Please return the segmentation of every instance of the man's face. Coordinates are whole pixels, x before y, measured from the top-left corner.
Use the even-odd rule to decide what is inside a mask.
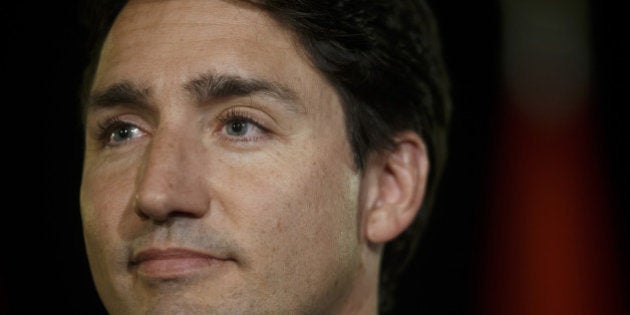
[[[326,308],[334,308],[354,284],[357,274],[362,271],[358,202],[360,174],[354,169],[340,102],[334,90],[312,66],[293,42],[290,34],[262,12],[250,6],[226,1],[183,0],[175,1],[131,1],[117,19],[105,43],[94,82],[92,104],[88,107],[85,158],[81,196],[81,207],[87,251],[96,286],[108,310],[113,313],[275,313],[325,312]]]

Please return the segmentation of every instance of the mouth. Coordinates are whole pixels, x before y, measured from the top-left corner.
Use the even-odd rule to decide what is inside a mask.
[[[217,257],[211,254],[188,249],[176,248],[168,248],[164,249],[154,248],[150,248],[145,250],[140,251],[133,256],[130,262],[130,267],[136,270],[141,277],[157,280],[165,280],[181,278],[194,274],[219,268],[227,263],[230,259]]]

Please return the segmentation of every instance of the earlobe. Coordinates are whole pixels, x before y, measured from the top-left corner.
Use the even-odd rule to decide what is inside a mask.
[[[369,242],[378,244],[388,242],[402,233],[413,221],[419,210],[423,199],[429,168],[429,161],[425,145],[421,138],[414,132],[407,132],[397,135],[394,149],[383,153],[382,157],[370,165],[371,181],[373,196],[366,212],[365,229],[365,236]]]

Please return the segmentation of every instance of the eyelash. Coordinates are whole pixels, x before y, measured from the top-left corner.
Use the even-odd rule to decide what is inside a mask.
[[[238,137],[226,135],[221,135],[222,140],[234,142],[246,142],[255,141],[268,134],[270,130],[266,128],[256,119],[247,113],[235,109],[231,109],[216,119],[220,123],[220,127],[219,131],[223,131],[230,123],[239,122],[245,122],[251,124],[260,131],[261,135],[250,137]],[[132,123],[127,122],[122,120],[118,117],[112,117],[98,123],[97,140],[104,146],[110,145],[112,133],[121,128],[138,127]],[[117,144],[113,144],[114,147]]]
[[[112,117],[98,123],[98,127],[97,138],[102,145],[106,146],[109,144],[112,133],[117,129],[127,127],[134,126],[132,127],[138,128],[137,126],[131,123],[123,121],[118,117]]]
[[[254,141],[258,140],[268,134],[269,134],[270,130],[264,127],[263,124],[246,112],[243,112],[236,109],[231,109],[216,119],[220,122],[221,128],[218,130],[222,131],[231,123],[240,121],[249,123],[259,130],[262,135],[257,136],[248,138],[246,137],[237,137],[226,135],[222,135],[223,140],[238,142],[247,142]]]

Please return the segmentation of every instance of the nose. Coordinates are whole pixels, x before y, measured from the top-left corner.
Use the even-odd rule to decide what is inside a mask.
[[[176,217],[202,217],[208,210],[210,199],[205,187],[203,163],[198,159],[199,144],[194,141],[193,137],[187,136],[183,133],[172,130],[161,130],[154,134],[146,150],[138,173],[134,206],[136,214],[144,219],[150,219],[157,222],[163,222]]]

